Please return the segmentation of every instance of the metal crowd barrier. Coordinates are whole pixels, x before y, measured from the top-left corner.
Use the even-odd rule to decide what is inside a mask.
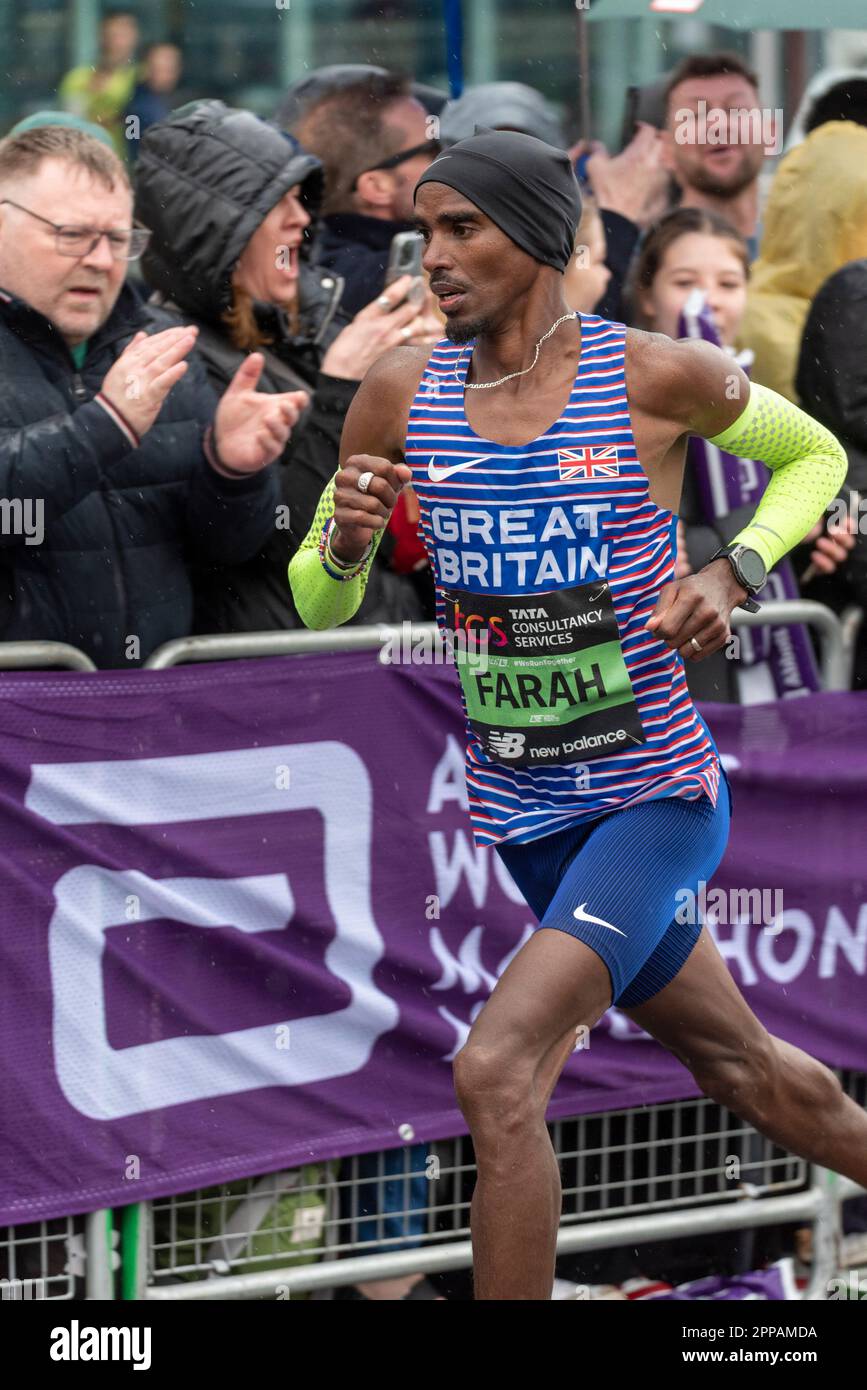
[[[853,678],[857,643],[861,627],[864,620],[864,608],[854,604],[846,607],[840,614],[840,621],[846,662],[847,680],[847,688],[851,687]]]
[[[323,1205],[321,1244],[312,1263],[309,1249],[296,1261],[287,1249],[293,1229],[278,1219],[245,1227],[230,1210],[238,1201],[211,1189],[158,1200],[127,1210],[124,1243],[124,1297],[144,1301],[243,1300],[319,1295],[343,1285],[416,1272],[434,1273],[470,1267],[469,1207],[475,1170],[469,1138],[426,1144],[423,1165],[412,1167],[411,1148],[404,1151],[403,1173],[380,1172],[375,1178],[359,1175],[360,1158],[343,1160],[337,1171],[307,1187],[292,1182],[294,1174],[276,1174],[264,1193],[276,1202],[289,1191]],[[814,1257],[805,1300],[824,1300],[835,1271],[840,1201],[861,1191],[856,1185],[785,1153],[726,1109],[705,1098],[559,1120],[548,1126],[563,1175],[563,1210],[557,1244],[558,1255],[636,1247],[651,1242],[796,1222],[811,1226]],[[403,1186],[403,1202],[385,1218],[382,1213],[384,1190],[389,1183]],[[409,1201],[410,1182],[426,1177],[430,1196],[424,1205]],[[250,1194],[262,1199],[263,1179],[249,1180]],[[213,1227],[229,1226],[231,1238],[214,1240]],[[739,1162],[739,1178],[727,1178],[733,1157]],[[397,1247],[386,1253],[370,1253],[383,1243]],[[850,1077],[850,1093],[867,1080]],[[364,1223],[377,1229],[361,1237]],[[411,1231],[395,1237],[395,1225]]]
[[[309,1226],[301,1225],[304,1257],[285,1252],[294,1232],[278,1222],[243,1226],[244,1192],[216,1195],[208,1188],[123,1208],[120,1260],[122,1298],[140,1300],[215,1300],[319,1295],[338,1286],[419,1271],[429,1273],[471,1266],[468,1217],[474,1166],[469,1138],[426,1145],[424,1169],[413,1172],[408,1148],[402,1175],[360,1176],[358,1157],[331,1164],[319,1182],[303,1185],[299,1170],[252,1179],[244,1185],[258,1212],[288,1195],[309,1207],[322,1200],[321,1243],[310,1261]],[[549,1127],[563,1174],[564,1205],[557,1246],[559,1255],[799,1221],[812,1225],[814,1258],[806,1299],[823,1299],[835,1270],[835,1244],[842,1202],[863,1192],[856,1184],[787,1154],[716,1103],[705,1098],[559,1120]],[[0,1231],[0,1279],[41,1281],[44,1297],[102,1299],[114,1298],[115,1234],[111,1210]],[[192,637],[165,643],[144,662],[147,669],[162,670],[185,663],[331,651],[374,649],[401,635],[407,624]],[[850,614],[847,631],[827,607],[805,599],[766,603],[759,614],[735,613],[733,627],[788,622],[805,623],[819,632],[823,689],[848,689],[849,653],[858,629]],[[96,669],[85,653],[59,642],[0,643],[0,670],[56,666],[81,672]],[[402,1183],[407,1196],[401,1209],[389,1213],[390,1221],[424,1228],[396,1238],[392,1223],[386,1231],[381,1210],[386,1183]],[[424,1207],[408,1201],[409,1183],[423,1176],[430,1183],[430,1199]],[[842,1079],[863,1105],[867,1078],[853,1073]],[[439,633],[435,623],[410,625],[412,637]],[[725,1176],[731,1157],[738,1158],[741,1176],[736,1182]],[[361,1224],[376,1224],[376,1238],[361,1238]],[[63,1268],[55,1272],[58,1248],[67,1252]],[[384,1244],[394,1247],[386,1253],[371,1253]]]
[[[399,638],[405,626],[410,628],[411,641],[423,634],[441,639],[436,622],[348,627],[315,631],[304,629],[293,631],[203,636],[178,639],[162,645],[144,662],[147,668],[160,670],[184,663],[304,653],[371,649],[382,646],[388,637]],[[819,635],[823,689],[833,691],[849,689],[851,662],[840,618],[825,605],[809,600],[798,599],[765,603],[756,615],[737,609],[732,616],[732,628],[799,622],[814,628]]]
[[[120,1233],[115,1230],[113,1210],[102,1210],[79,1216],[70,1216],[0,1228],[0,1301],[60,1300],[113,1300],[115,1271],[121,1261],[117,1245]]]
[[[114,1266],[121,1260],[121,1298],[140,1301],[241,1300],[326,1295],[340,1285],[420,1271],[429,1273],[470,1267],[469,1208],[475,1169],[469,1137],[425,1145],[424,1166],[413,1165],[413,1148],[404,1149],[401,1173],[385,1172],[380,1154],[378,1175],[361,1174],[359,1157],[330,1162],[318,1180],[303,1182],[302,1169],[136,1204],[122,1209],[122,1254],[113,1249],[112,1212],[40,1222],[0,1232],[1,1298],[113,1299]],[[563,1210],[557,1248],[560,1256],[798,1221],[811,1226],[814,1260],[805,1299],[824,1299],[834,1273],[841,1202],[864,1193],[854,1184],[786,1153],[707,1097],[555,1121],[549,1127],[562,1172]],[[308,1214],[321,1203],[317,1245],[293,1258],[291,1242],[303,1244],[311,1226],[281,1216],[275,1204],[289,1193]],[[847,1092],[863,1105],[867,1076],[841,1073]],[[384,1194],[387,1184],[403,1188],[402,1201],[392,1205],[386,1226]],[[429,1195],[424,1205],[409,1200],[412,1179],[425,1180]],[[384,1243],[394,1247],[390,1253],[370,1253]],[[733,1157],[739,1164],[738,1178],[729,1177]]]
[[[844,631],[840,618],[827,606],[811,600],[797,599],[764,603],[758,613],[754,614],[739,609],[732,613],[731,624],[733,628],[775,625],[783,623],[800,623],[815,629],[819,636],[821,656],[820,663],[823,690],[838,691],[850,689],[853,651],[847,649]]]
[[[0,670],[45,668],[50,667],[61,667],[65,669],[94,672],[97,668],[92,660],[82,651],[66,643],[43,641],[0,642]]]
[[[143,664],[145,669],[163,670],[178,664],[331,651],[364,650],[382,646],[387,637],[399,637],[406,624],[382,624],[315,631],[305,630],[198,636],[173,640],[156,649]],[[851,651],[864,613],[858,608],[847,609],[842,621],[826,606],[810,600],[799,599],[765,603],[758,615],[736,610],[732,616],[732,627],[764,626],[782,623],[803,623],[815,629],[820,639],[823,688],[830,691],[850,688]],[[45,668],[55,666],[78,671],[96,671],[94,663],[84,652],[65,643],[32,641],[0,643],[0,670]],[[409,624],[413,638],[425,634],[440,638],[436,623]]]

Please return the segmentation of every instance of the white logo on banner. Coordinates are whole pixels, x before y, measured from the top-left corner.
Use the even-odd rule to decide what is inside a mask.
[[[166,919],[204,929],[228,926],[249,934],[289,928],[295,901],[285,873],[229,879],[184,877],[155,880],[135,870],[112,871],[93,864],[72,868],[55,885],[56,906],[48,933],[53,1000],[54,1058],[59,1084],[70,1105],[91,1118],[108,1120],[167,1106],[268,1087],[304,1085],[352,1073],[366,1065],[378,1037],[397,1026],[399,1006],[373,983],[373,970],[386,950],[371,905],[372,790],[364,763],[346,744],[326,742],[149,759],[33,765],[26,807],[54,824],[159,825],[314,809],[321,814],[324,837],[324,884],[337,933],[325,952],[325,966],[352,992],[348,1006],[330,1013],[291,1020],[291,1049],[274,1048],[275,1023],[214,1035],[182,1036],[116,1049],[108,1041],[102,971],[106,930],[122,924],[132,933],[138,922]],[[274,767],[291,761],[291,786],[275,786]],[[130,922],[126,905],[131,894],[140,901],[135,920]]]

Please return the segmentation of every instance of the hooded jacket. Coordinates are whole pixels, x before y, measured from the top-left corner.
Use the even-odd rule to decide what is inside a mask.
[[[797,402],[795,378],[802,333],[811,302],[826,278],[849,261],[867,255],[867,128],[850,122],[831,121],[817,128],[781,160],[766,205],[761,253],[754,267],[739,340],[756,354],[752,378]]]
[[[182,106],[167,119],[150,127],[142,139],[136,172],[136,215],[152,232],[151,240],[142,262],[144,277],[162,306],[200,328],[197,346],[216,390],[224,390],[246,353],[234,346],[222,318],[233,302],[232,275],[241,253],[268,213],[289,190],[300,184],[300,200],[315,222],[323,192],[322,165],[290,136],[252,114],[212,100]],[[196,605],[194,628],[197,633],[285,629],[300,626],[287,579],[288,562],[309,529],[322,492],[337,468],[343,420],[360,383],[327,376],[319,368],[326,349],[348,322],[339,305],[344,282],[334,273],[309,265],[302,252],[299,269],[298,316],[294,327],[284,312],[264,303],[253,305],[258,326],[273,341],[263,351],[267,362],[257,389],[270,392],[307,389],[312,403],[295,429],[277,467],[281,503],[267,545],[243,566],[201,566],[195,573]],[[417,618],[424,615],[416,584],[391,573],[387,567],[393,547],[384,539],[356,622],[369,623]]]

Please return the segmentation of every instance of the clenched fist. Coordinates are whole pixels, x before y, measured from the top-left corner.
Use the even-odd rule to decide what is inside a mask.
[[[348,564],[358,563],[364,553],[375,532],[386,527],[402,487],[412,479],[411,469],[405,464],[395,464],[383,458],[359,454],[351,456],[339,470],[335,481],[334,512],[336,528],[331,537],[331,550],[336,558]],[[375,474],[366,493],[358,490],[358,480],[366,471]]]
[[[747,591],[740,586],[727,559],[721,558],[712,562],[697,574],[663,585],[654,612],[645,626],[656,637],[678,651],[685,660],[701,661],[722,648],[730,638],[730,619],[732,610],[747,596]]]

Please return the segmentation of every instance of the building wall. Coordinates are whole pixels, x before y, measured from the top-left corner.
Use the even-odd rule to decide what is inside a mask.
[[[185,74],[178,101],[210,94],[270,115],[286,84],[309,68],[333,62],[371,62],[410,71],[420,80],[447,88],[441,0],[210,0],[194,5],[184,0],[132,0],[125,6],[139,16],[144,42],[168,36],[181,44],[185,57]],[[521,80],[539,87],[562,108],[570,135],[579,135],[577,20],[570,0],[468,0],[464,7],[466,81]],[[70,66],[94,57],[99,14],[106,9],[121,8],[122,0],[0,0],[0,50],[4,58],[0,80],[0,132],[24,115],[54,103],[58,80]],[[620,136],[626,87],[672,66],[685,51],[720,46],[748,49],[748,36],[729,34],[692,21],[638,20],[593,27],[591,59],[593,134],[616,147]]]

